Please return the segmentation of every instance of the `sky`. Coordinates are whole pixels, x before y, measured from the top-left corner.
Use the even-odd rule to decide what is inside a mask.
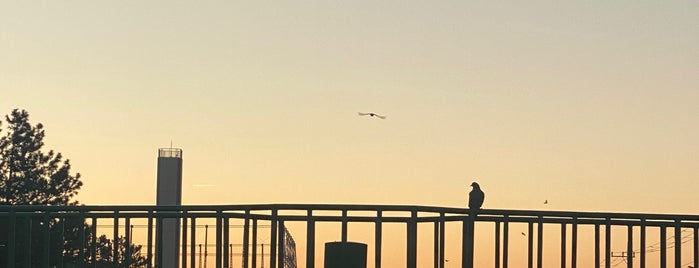
[[[465,207],[471,182],[478,181],[486,193],[485,208],[697,214],[697,181],[699,173],[699,1],[155,1],[4,1],[0,1],[0,114],[8,114],[16,108],[28,110],[32,123],[42,123],[46,130],[45,148],[63,153],[85,182],[76,199],[85,204],[155,204],[157,148],[183,148],[183,204],[323,203],[392,204]],[[387,116],[386,120],[358,116],[358,112],[372,112]]]

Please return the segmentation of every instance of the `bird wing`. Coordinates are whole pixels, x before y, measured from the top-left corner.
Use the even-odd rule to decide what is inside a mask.
[[[369,115],[369,113],[366,113],[358,112],[358,115],[362,116]]]
[[[381,119],[386,119],[386,116],[377,115],[375,116]]]

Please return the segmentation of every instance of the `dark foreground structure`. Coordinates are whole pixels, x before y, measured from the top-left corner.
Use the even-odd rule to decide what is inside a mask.
[[[547,262],[546,267],[578,267],[582,259],[581,240],[589,241],[594,250],[584,258],[597,267],[676,267],[699,266],[699,215],[648,214],[505,210],[484,209],[475,214],[468,209],[424,206],[280,204],[262,205],[183,206],[0,206],[0,266],[11,268],[26,267],[22,264],[33,263],[32,267],[106,267],[97,263],[96,236],[91,234],[105,233],[114,241],[144,241],[141,253],[149,260],[142,267],[163,267],[158,256],[161,250],[162,233],[158,227],[166,220],[174,219],[180,222],[180,268],[212,267],[266,267],[275,268],[296,267],[296,247],[303,247],[306,254],[301,259],[308,268],[314,267],[323,260],[323,256],[317,256],[326,241],[316,241],[318,224],[335,223],[339,234],[333,241],[348,242],[348,227],[357,224],[372,226],[374,238],[368,242],[370,255],[368,267],[382,268],[384,231],[397,226],[404,234],[404,250],[406,268],[418,268],[418,254],[422,264],[429,255],[431,267],[440,268],[460,262],[462,267],[474,267],[474,249],[478,248],[478,259],[487,258],[496,268],[523,267],[512,263],[512,255],[526,253],[526,266],[540,268],[553,255],[557,260],[555,266]],[[131,247],[113,250],[110,267],[135,267],[128,259],[113,256],[132,256]],[[305,232],[304,243],[294,244],[285,226],[291,224],[302,225]],[[460,256],[445,257],[446,245],[459,248]],[[206,256],[202,257],[202,242],[212,253],[211,261],[207,264]],[[513,247],[515,237],[525,241],[526,247]],[[202,236],[202,231],[216,233],[210,242]],[[612,243],[618,244],[620,239],[625,245],[624,250],[612,249]],[[263,236],[269,240],[268,247],[257,245]],[[483,254],[481,244],[488,244],[489,252]],[[31,253],[30,247],[41,247],[40,253]],[[233,244],[240,245],[240,253],[234,253]],[[457,239],[459,244],[446,243],[447,239]],[[85,223],[68,228],[69,222]],[[40,229],[27,232],[27,225]],[[62,246],[54,246],[56,241],[63,241]],[[134,231],[134,226],[140,226],[139,232]],[[555,250],[545,249],[555,244]],[[425,233],[429,234],[429,239],[423,239]],[[206,223],[206,230],[200,229]],[[229,261],[235,256],[236,262]]]

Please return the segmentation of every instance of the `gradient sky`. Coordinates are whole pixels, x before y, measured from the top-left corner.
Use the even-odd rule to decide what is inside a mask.
[[[32,122],[46,125],[46,148],[64,153],[85,183],[77,198],[83,204],[155,204],[157,149],[172,146],[184,149],[183,204],[304,203],[410,204],[465,207],[470,182],[477,180],[486,193],[486,208],[699,213],[696,204],[699,170],[699,1],[274,1],[75,1],[0,1],[0,114],[8,114],[14,107],[28,110]],[[360,111],[387,115],[386,120],[357,116]]]

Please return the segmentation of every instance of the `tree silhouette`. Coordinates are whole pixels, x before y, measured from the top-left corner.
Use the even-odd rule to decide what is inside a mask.
[[[0,139],[0,206],[17,205],[68,206],[80,204],[74,199],[82,185],[79,173],[71,174],[71,166],[68,159],[64,160],[62,155],[51,150],[47,152],[43,151],[45,133],[42,124],[32,126],[29,122],[29,114],[24,110],[15,109],[5,117],[7,131]],[[104,237],[95,245],[91,245],[91,239],[86,239],[86,245],[79,241],[81,231],[86,238],[95,235],[83,219],[69,218],[60,219],[54,218],[44,218],[40,215],[18,216],[15,225],[15,258],[17,267],[42,267],[45,261],[46,246],[50,247],[48,260],[51,267],[58,263],[99,262],[104,259],[92,260],[86,258],[79,261],[79,251],[88,252],[92,250],[113,252],[114,242]],[[0,266],[4,266],[7,262],[8,228],[9,224],[8,217],[0,218]],[[130,263],[137,264],[146,262],[140,255],[140,246],[129,245],[133,254]],[[126,245],[124,239],[120,237],[117,242],[122,258]]]

